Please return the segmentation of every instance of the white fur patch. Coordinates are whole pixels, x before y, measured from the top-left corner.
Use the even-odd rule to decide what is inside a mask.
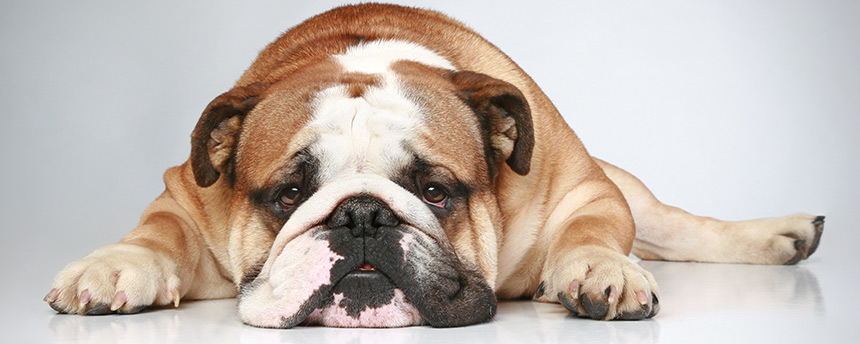
[[[393,40],[379,40],[357,45],[349,48],[346,53],[334,56],[347,72],[358,72],[372,74],[391,74],[390,65],[398,61],[406,60],[418,62],[430,66],[453,70],[457,69],[447,59],[427,48],[412,42]]]
[[[350,47],[345,54],[332,56],[345,71],[377,75],[381,81],[378,86],[368,87],[360,97],[350,97],[345,85],[334,86],[319,92],[312,103],[313,120],[307,127],[319,136],[311,150],[313,155],[319,158],[321,162],[319,177],[322,184],[337,178],[354,174],[373,174],[390,177],[411,161],[412,156],[407,150],[409,142],[415,137],[424,117],[421,108],[403,94],[396,74],[390,69],[393,63],[405,60],[418,62],[430,66],[448,69],[455,69],[449,61],[432,51],[415,43],[392,40],[381,40]]]
[[[407,150],[409,142],[414,136],[423,116],[417,107],[401,95],[397,87],[371,88],[365,91],[363,97],[355,98],[347,97],[345,86],[336,86],[320,92],[315,100],[313,122],[307,127],[317,133],[317,141],[310,147],[311,153],[320,160],[319,179],[322,184],[338,178],[355,174],[372,174],[389,177],[411,162],[412,154]]]

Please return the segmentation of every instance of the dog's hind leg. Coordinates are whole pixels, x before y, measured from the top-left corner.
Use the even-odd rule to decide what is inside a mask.
[[[621,169],[596,158],[594,159],[607,175],[621,190],[631,209],[634,218],[636,233],[632,252],[638,257],[648,260],[691,261],[704,262],[768,264],[794,264],[808,257],[817,249],[823,229],[824,217],[804,214],[798,214],[777,218],[768,218],[734,222],[729,222],[707,217],[693,215],[679,208],[667,205],[659,201],[638,178]]]

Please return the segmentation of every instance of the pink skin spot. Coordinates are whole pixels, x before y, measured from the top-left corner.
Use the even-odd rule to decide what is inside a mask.
[[[302,235],[287,244],[282,254],[277,258],[270,271],[270,281],[274,286],[274,296],[279,299],[306,300],[317,290],[322,286],[331,283],[331,269],[337,261],[343,259],[343,257],[331,251],[328,242],[315,240],[309,235]]]
[[[410,233],[405,233],[401,238],[399,242],[404,254],[404,259],[410,250],[410,246],[409,248],[410,243],[414,240],[414,235]]]
[[[286,245],[281,255],[275,259],[268,272],[269,282],[255,289],[246,296],[240,306],[240,311],[245,322],[261,326],[278,327],[279,319],[292,317],[301,310],[301,306],[321,287],[331,283],[331,268],[343,257],[330,250],[328,242],[315,240],[308,233],[295,238]]]
[[[417,309],[406,301],[404,293],[399,289],[394,289],[394,297],[390,303],[378,308],[365,308],[356,319],[348,315],[345,309],[338,306],[344,298],[343,294],[334,294],[334,304],[326,308],[316,310],[302,323],[305,325],[320,325],[334,327],[401,327],[406,326],[421,325],[423,321]]]

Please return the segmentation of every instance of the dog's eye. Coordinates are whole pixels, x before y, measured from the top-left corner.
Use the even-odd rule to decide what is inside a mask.
[[[437,184],[432,183],[425,186],[422,191],[422,195],[425,202],[432,205],[442,208],[444,208],[447,200],[448,199],[448,195],[444,188]]]
[[[301,189],[295,185],[289,185],[282,189],[279,194],[277,200],[279,204],[284,210],[288,210],[297,205],[302,198],[303,194]]]

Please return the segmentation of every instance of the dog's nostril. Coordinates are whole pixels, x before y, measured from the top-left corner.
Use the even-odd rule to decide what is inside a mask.
[[[345,227],[350,228],[355,227],[350,216],[347,212],[343,211],[338,207],[331,215],[327,223],[327,226],[332,229],[336,228]]]
[[[377,211],[373,224],[377,227],[383,227],[387,226],[391,227],[396,226],[400,224],[399,220],[388,207],[384,207],[386,208],[381,210]]]

